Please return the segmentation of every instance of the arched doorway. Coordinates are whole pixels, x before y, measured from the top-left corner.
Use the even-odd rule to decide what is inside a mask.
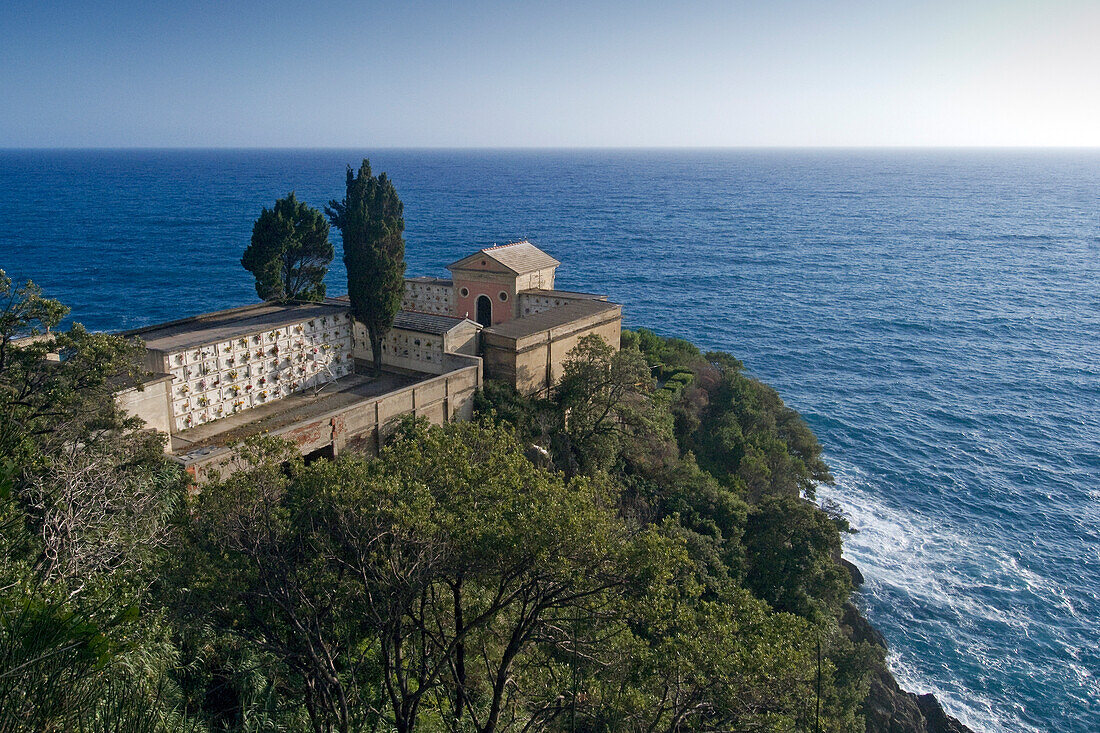
[[[476,305],[477,322],[486,327],[492,326],[492,303],[490,298],[485,295],[481,295],[477,298]]]

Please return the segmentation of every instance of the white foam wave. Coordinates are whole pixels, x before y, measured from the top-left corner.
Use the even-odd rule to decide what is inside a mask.
[[[995,546],[995,537],[984,535],[981,527],[962,525],[960,517],[929,517],[911,507],[896,506],[884,498],[876,483],[858,468],[833,459],[836,487],[820,487],[818,495],[841,505],[858,533],[846,539],[845,555],[859,565],[867,581],[862,592],[871,600],[890,603],[890,616],[880,625],[905,638],[892,638],[891,665],[901,685],[917,693],[933,692],[949,712],[977,731],[1041,731],[1029,723],[1023,704],[983,695],[944,662],[942,653],[934,663],[919,651],[933,645],[954,645],[950,652],[969,665],[998,676],[1013,674],[1037,678],[1051,674],[1026,658],[1025,650],[1005,645],[1005,639],[1015,636],[1026,643],[1038,630],[1028,608],[1038,599],[1061,606],[1076,617],[1076,611],[1065,589],[1022,564],[1017,556]],[[1078,691],[1088,696],[1100,691],[1097,681],[1079,663],[1073,673]],[[1058,645],[1060,654],[1068,657],[1075,647],[1065,639],[1053,638],[1042,643]],[[1000,638],[990,638],[990,630],[1001,630]]]

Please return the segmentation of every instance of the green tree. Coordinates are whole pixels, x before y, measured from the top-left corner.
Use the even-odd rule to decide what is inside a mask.
[[[835,521],[808,501],[793,497],[770,497],[750,511],[744,536],[748,562],[747,584],[754,593],[778,610],[793,613],[818,622],[829,620],[837,616],[850,591],[850,575],[838,562],[841,550],[840,529]]]
[[[181,715],[182,699],[172,677],[177,652],[166,637],[168,630],[155,606],[147,607],[151,588],[174,545],[173,516],[182,503],[186,482],[182,470],[165,460],[158,442],[139,432],[111,432],[35,453],[33,463],[17,471],[9,461],[0,480],[0,552],[6,559],[0,566],[0,732],[30,730],[105,730],[126,731],[185,730],[190,723]]]
[[[401,492],[382,501],[352,495],[344,511],[345,520],[363,512],[359,507],[379,507],[387,517],[405,517],[418,506],[425,519],[397,530],[387,525],[385,536],[411,539],[372,556],[371,532],[341,522],[349,558],[367,559],[377,598],[405,599],[399,606],[383,606],[386,616],[379,618],[388,689],[409,691],[393,702],[394,711],[409,710],[410,699],[423,699],[433,681],[421,676],[424,670],[438,669],[455,725],[487,733],[506,727],[506,721],[527,719],[555,709],[563,690],[545,691],[531,681],[532,660],[569,652],[572,640],[561,631],[573,618],[594,618],[607,611],[614,597],[660,594],[679,555],[677,546],[650,529],[632,528],[616,515],[617,487],[605,478],[580,477],[570,481],[533,465],[525,458],[510,429],[465,422],[436,428],[417,423],[406,429],[380,459],[381,469]],[[409,721],[396,721],[400,730]],[[543,665],[535,663],[537,678]]]
[[[279,685],[308,712],[316,730],[346,731],[382,720],[400,731],[441,728],[490,732],[561,709],[562,687],[545,683],[544,660],[566,654],[574,640],[560,632],[573,619],[606,616],[609,608],[626,609],[616,598],[659,598],[674,566],[687,567],[680,545],[650,529],[633,527],[617,515],[615,486],[605,478],[580,477],[571,481],[529,463],[510,429],[480,423],[458,423],[440,427],[408,422],[374,461],[352,456],[303,466],[291,452],[263,440],[243,446],[241,470],[222,482],[205,486],[192,517],[192,579],[184,581],[194,619],[208,620],[277,657],[288,668]]]
[[[113,398],[116,390],[136,383],[142,346],[117,336],[89,333],[77,323],[62,331],[54,330],[69,310],[31,283],[18,288],[0,271],[0,557],[0,711],[0,731],[33,730],[143,731],[187,729],[170,675],[176,656],[159,613],[142,607],[173,542],[172,517],[181,504],[186,483],[180,467],[165,460],[161,439],[139,430],[140,421],[124,415]]]
[[[242,266],[254,275],[257,294],[262,300],[277,301],[305,300],[318,301],[325,296],[324,276],[334,256],[334,247],[329,241],[329,224],[319,211],[297,200],[293,191],[287,197],[277,200],[272,210],[265,207],[254,224],[250,243],[241,260]]]
[[[757,502],[768,496],[813,496],[817,483],[831,483],[833,478],[821,457],[822,448],[813,433],[796,411],[786,405],[774,389],[744,374],[740,362],[725,354],[708,353],[704,362],[695,366],[695,381],[674,407],[681,447],[695,453],[700,466],[722,481],[744,490],[750,501]]]
[[[585,471],[606,469],[625,452],[638,461],[652,462],[673,457],[676,449],[672,436],[671,415],[652,396],[653,379],[642,355],[635,349],[615,350],[597,335],[591,334],[582,338],[569,353],[563,367],[563,375],[556,392],[556,399],[563,411],[565,436],[572,451],[574,464],[564,460],[562,468],[578,467]]]
[[[368,159],[364,159],[357,173],[347,166],[345,198],[341,201],[332,200],[326,210],[327,215],[341,233],[348,279],[348,289],[354,318],[365,325],[371,342],[375,373],[380,373],[382,362],[382,342],[400,308],[405,286],[404,232],[403,206],[392,183],[385,173],[373,176]]]
[[[142,345],[114,335],[90,333],[77,323],[62,331],[54,331],[69,310],[58,301],[45,297],[33,282],[16,289],[4,272],[0,269],[0,459],[10,457],[24,464],[33,460],[34,454],[75,440],[88,441],[117,429],[137,427],[137,422],[124,416],[112,396],[117,389],[138,384],[140,359],[144,352]]]
[[[280,660],[267,671],[277,681],[285,699],[305,710],[313,730],[346,732],[357,728],[373,714],[371,684],[362,675],[373,659],[370,629],[349,613],[351,594],[328,550],[322,525],[314,523],[324,503],[323,497],[303,491],[302,474],[305,470],[294,446],[280,439],[260,435],[238,446],[229,477],[206,485],[197,497],[189,530],[187,573],[176,584],[183,589],[180,610],[188,627],[210,622],[223,634],[247,641],[255,650]]]
[[[688,597],[663,612],[646,614],[613,640],[619,656],[614,663],[589,667],[591,678],[585,682],[591,698],[578,714],[585,730],[629,730],[674,733],[678,731],[813,731],[815,665],[811,624],[788,614],[776,614],[748,593],[740,589],[722,602],[700,602]]]

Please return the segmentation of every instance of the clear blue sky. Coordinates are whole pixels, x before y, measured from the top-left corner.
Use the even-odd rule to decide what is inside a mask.
[[[103,146],[112,147],[663,146],[1100,145],[1100,0],[1039,0],[1034,2],[971,0],[801,2],[758,0],[751,2],[417,2],[177,2],[6,0],[0,7],[0,147]]]

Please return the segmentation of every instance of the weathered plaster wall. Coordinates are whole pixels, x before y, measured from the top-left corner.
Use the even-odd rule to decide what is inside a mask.
[[[334,456],[348,450],[374,454],[395,428],[399,420],[406,415],[424,417],[435,424],[468,419],[472,416],[473,397],[482,380],[482,367],[480,358],[447,354],[445,363],[446,373],[375,398],[366,400],[308,421],[290,426],[272,433],[292,441],[303,455],[329,449]],[[221,447],[194,457],[175,457],[200,482],[223,477],[234,471],[231,448]]]
[[[621,310],[616,310],[572,322],[559,327],[515,339],[507,338],[487,332],[482,333],[482,342],[485,377],[510,382],[523,394],[547,393],[561,379],[565,358],[581,338],[589,334],[596,334],[617,350],[620,346],[621,328]]]
[[[427,313],[455,316],[454,287],[444,281],[414,279],[406,279],[404,296],[402,302],[402,309]]]
[[[169,435],[172,429],[170,389],[173,377],[167,376],[146,382],[140,388],[132,388],[116,393],[115,398],[120,408],[129,414],[138,417],[144,421],[147,427]]]

